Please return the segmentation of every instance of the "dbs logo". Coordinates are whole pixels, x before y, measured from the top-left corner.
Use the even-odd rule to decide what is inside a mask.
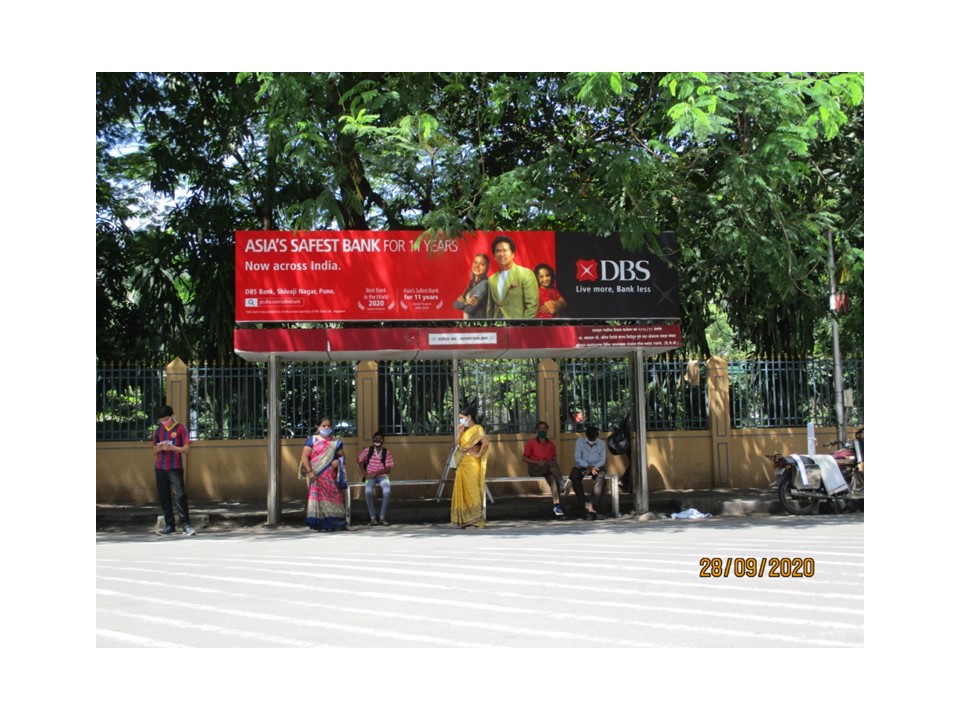
[[[576,277],[578,281],[598,281],[597,264],[597,260],[578,260],[576,263]]]

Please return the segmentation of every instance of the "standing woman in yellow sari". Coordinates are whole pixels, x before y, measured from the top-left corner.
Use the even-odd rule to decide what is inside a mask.
[[[306,480],[308,488],[307,525],[316,531],[350,530],[346,518],[343,490],[346,486],[343,445],[339,439],[334,437],[330,419],[325,416],[320,422],[317,433],[307,439],[301,455],[300,472],[302,478]]]
[[[457,466],[451,504],[451,523],[462,528],[479,528],[484,526],[483,509],[483,500],[485,489],[485,477],[489,442],[486,437],[482,426],[475,422],[476,410],[472,408],[465,408],[460,412],[457,430],[457,445],[455,457]]]

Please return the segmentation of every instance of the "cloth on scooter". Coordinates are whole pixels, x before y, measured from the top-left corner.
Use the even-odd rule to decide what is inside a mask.
[[[691,508],[683,511],[673,513],[669,516],[673,519],[697,519],[711,517],[711,513],[703,513],[696,509]]]
[[[794,454],[790,456],[795,460],[803,485],[816,489],[817,483],[811,483],[807,476],[807,469],[803,457],[810,460],[820,469],[820,479],[827,493],[832,495],[848,488],[841,471],[834,458],[830,455],[812,455],[802,456]]]

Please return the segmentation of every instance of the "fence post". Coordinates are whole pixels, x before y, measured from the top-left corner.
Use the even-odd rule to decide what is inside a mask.
[[[189,374],[187,366],[178,356],[165,366],[165,389],[166,403],[172,407],[177,418],[187,426],[189,419]],[[192,432],[196,429],[188,427],[188,432]],[[158,409],[154,408],[154,412]]]
[[[537,419],[547,423],[551,430],[549,437],[558,438],[562,428],[559,402],[560,388],[559,367],[554,359],[540,359],[536,367]]]
[[[730,449],[730,401],[728,363],[724,357],[711,357],[707,362],[707,392],[708,412],[712,446],[712,482],[714,487],[728,487],[730,483],[729,453]]]

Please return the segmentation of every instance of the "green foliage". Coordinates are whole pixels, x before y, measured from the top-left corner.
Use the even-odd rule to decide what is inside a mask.
[[[144,395],[142,389],[129,386],[124,390],[108,389],[104,395],[103,408],[97,412],[97,422],[130,422],[145,421],[149,419],[148,414],[144,409]]]
[[[242,228],[418,229],[451,236],[474,229],[547,229],[619,234],[627,248],[647,247],[663,228],[678,232],[683,334],[691,352],[709,355],[715,317],[726,318],[722,344],[730,352],[806,354],[820,347],[827,322],[827,233],[831,232],[854,311],[840,319],[845,348],[862,347],[863,285],[863,73],[402,73],[102,73],[97,75],[97,355],[104,359],[162,353],[221,361],[233,353],[233,231]]]

